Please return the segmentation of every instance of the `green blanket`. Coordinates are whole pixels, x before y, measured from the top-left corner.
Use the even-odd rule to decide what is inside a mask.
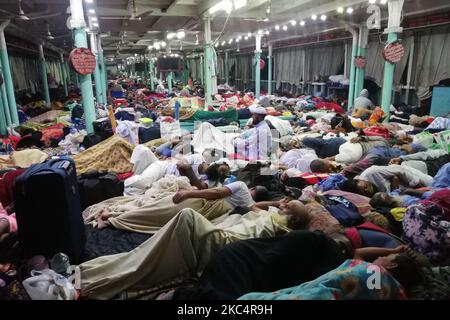
[[[237,121],[238,119],[238,114],[237,110],[233,108],[226,111],[221,112],[211,111],[196,111],[194,114],[188,121],[201,121],[205,120],[223,118],[229,121],[230,122]]]

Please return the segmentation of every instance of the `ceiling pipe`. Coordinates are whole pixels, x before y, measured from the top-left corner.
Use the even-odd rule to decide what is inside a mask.
[[[49,49],[58,53],[66,53],[64,49],[61,49],[46,41],[43,38],[35,36],[33,37],[35,38],[31,39],[30,40],[29,33],[18,26],[16,24],[12,23],[11,25],[10,23],[10,28],[14,29],[22,33],[23,35],[14,34],[14,36],[16,36],[22,39],[32,43],[36,45],[40,45],[40,44],[44,43],[44,47],[48,48]]]

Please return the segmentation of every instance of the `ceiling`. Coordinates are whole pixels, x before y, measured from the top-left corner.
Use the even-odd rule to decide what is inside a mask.
[[[147,47],[155,41],[166,41],[173,52],[177,52],[181,49],[185,52],[201,49],[204,37],[204,16],[209,14],[208,10],[221,0],[83,0],[89,28],[101,34],[105,57],[122,59],[130,55],[148,53]],[[213,40],[217,40],[218,49],[237,49],[254,45],[254,38],[244,39],[248,32],[254,34],[261,30],[264,34],[264,41],[272,41],[295,38],[313,34],[326,30],[332,30],[343,27],[345,23],[364,23],[369,15],[366,12],[369,0],[247,0],[247,4],[240,9],[232,11],[227,19],[227,12],[222,11],[212,14],[211,29]],[[22,9],[29,20],[23,20],[19,18],[18,0],[0,0],[0,19],[12,19],[12,25],[6,29],[7,35],[19,36],[35,42],[45,41],[45,45],[53,49],[58,48],[68,52],[72,47],[72,34],[66,25],[69,15],[67,11],[70,0],[22,0]],[[405,0],[403,16],[420,15],[450,9],[449,0]],[[167,40],[167,34],[181,29],[185,31],[186,37],[181,40]],[[99,24],[98,28],[93,26],[88,9],[94,9]],[[335,10],[339,7],[355,9],[352,14],[345,13],[340,14]],[[382,18],[386,19],[388,15],[387,5],[380,5]],[[54,39],[47,39],[47,23]],[[315,13],[319,18],[315,22],[310,17]],[[294,27],[290,22],[291,18],[298,22]],[[327,16],[324,22],[320,18],[322,14]],[[305,20],[305,26],[300,25],[301,20]],[[275,25],[279,25],[279,31],[275,30]],[[283,30],[283,25],[287,25],[287,31]],[[270,34],[266,35],[265,30],[269,30]],[[233,43],[227,43],[233,38]],[[236,43],[238,36],[240,41]]]

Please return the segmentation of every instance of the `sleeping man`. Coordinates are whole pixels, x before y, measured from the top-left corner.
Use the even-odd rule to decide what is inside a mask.
[[[191,208],[208,219],[212,220],[232,212],[238,207],[249,210],[256,202],[267,200],[268,191],[263,187],[256,187],[251,190],[242,182],[235,182],[225,186],[202,190],[194,190],[190,185],[186,177],[168,176],[154,183],[152,188],[147,191],[144,196],[120,197],[112,198],[91,206],[83,212],[85,223],[92,223],[99,228],[113,227],[125,230],[143,233],[153,233],[157,231],[183,208]]]
[[[133,151],[130,162],[134,165],[133,169],[134,175],[124,181],[124,195],[128,196],[144,194],[146,190],[152,187],[152,184],[162,178],[169,175],[178,176],[187,176],[191,184],[200,189],[208,188],[208,176],[213,176],[223,180],[229,175],[229,166],[225,163],[218,166],[208,166],[201,154],[194,154],[182,156],[179,160],[170,160],[160,161],[150,149],[142,145],[138,145]]]
[[[126,299],[155,297],[160,292],[180,285],[201,275],[205,267],[217,251],[226,244],[242,239],[271,237],[288,232],[294,227],[290,225],[291,217],[302,216],[294,221],[305,220],[309,216],[307,210],[303,204],[293,199],[277,213],[260,210],[243,215],[235,214],[229,216],[219,224],[214,225],[202,215],[191,209],[183,209],[149,239],[132,251],[115,255],[100,257],[79,265],[81,272],[81,296],[92,299],[110,299],[120,296]]]

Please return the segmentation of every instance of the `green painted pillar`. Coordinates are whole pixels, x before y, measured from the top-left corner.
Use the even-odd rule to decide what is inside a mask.
[[[4,106],[3,103],[2,97],[0,95],[0,134],[5,135],[9,134],[8,133],[7,129],[8,127],[5,111],[6,111]]]
[[[354,35],[353,37],[352,50],[351,52],[350,67],[349,90],[348,99],[347,111],[350,111],[353,106],[354,100],[355,84],[356,70],[354,62],[357,52],[358,47],[357,44],[357,34],[356,36]]]
[[[172,89],[173,73],[171,72],[169,72],[167,76],[168,92],[170,94],[172,93]]]
[[[268,47],[268,84],[267,88],[268,92],[268,95],[272,95],[272,72],[273,54],[273,48],[271,42]]]
[[[361,57],[366,57],[367,49],[368,37],[369,33],[368,32],[368,28],[364,26],[361,26],[360,29],[359,38],[358,51],[357,55]],[[356,68],[356,76],[354,92],[354,96],[355,100],[357,98],[364,87],[365,72],[365,68]]]
[[[256,43],[255,56],[255,65],[254,63],[255,71],[255,96],[258,100],[260,97],[260,71],[261,73],[260,64],[260,59],[262,50],[261,49],[261,40],[262,36],[259,34],[255,36]]]
[[[225,51],[224,66],[224,79],[226,84],[229,84],[229,55],[228,51]]]
[[[257,51],[255,51],[255,96],[258,100],[260,97],[260,60],[261,52]]]
[[[107,103],[107,77],[106,66],[105,64],[101,38],[101,36],[98,36],[97,41],[97,49],[99,62],[99,66],[100,70],[99,70],[102,88],[103,98],[104,103]]]
[[[149,71],[150,83],[151,91],[154,91],[155,89],[155,83],[154,66],[154,62],[152,56],[149,60]]]
[[[9,134],[7,130],[11,123],[10,118],[8,122],[6,117],[7,111],[9,115],[9,107],[8,105],[5,87],[3,83],[0,87],[0,134],[5,135]],[[2,69],[1,60],[0,63],[0,74],[3,74]]]
[[[0,89],[1,89],[1,95],[2,103],[4,107],[4,111],[6,120],[7,127],[9,127],[13,125],[13,122],[11,116],[8,100],[8,98],[5,85],[3,84]]]
[[[106,66],[104,60],[103,50],[101,49],[99,52],[99,62],[101,67],[100,72],[101,82],[102,88],[102,92],[105,93],[105,103],[106,101],[107,83],[107,77]]]
[[[4,30],[9,23],[9,19],[8,21],[4,22],[0,25],[0,60],[2,65],[5,91],[6,91],[9,111],[11,116],[12,123],[19,126],[19,121],[17,111],[17,107],[15,97],[14,86],[11,73],[9,60],[4,32]]]
[[[68,95],[68,77],[66,71],[66,67],[63,55],[61,52],[60,57],[60,68],[62,77],[62,81],[64,89],[65,96],[67,97]]]
[[[204,47],[204,73],[203,75],[204,79],[204,83],[205,97],[206,107],[211,105],[212,101],[213,87],[212,79],[213,57],[213,52],[211,40],[211,22],[210,17],[206,17],[204,21],[205,22],[204,29],[205,40]]]
[[[81,83],[82,101],[84,110],[86,129],[88,133],[94,133],[93,123],[96,119],[94,101],[94,97],[93,93],[91,76],[90,74],[84,75],[79,74],[78,77]],[[83,27],[74,29],[74,33],[75,47],[80,48],[88,48],[88,46],[85,28]]]
[[[386,119],[389,119],[390,108],[392,97],[392,91],[394,78],[395,64],[385,61],[384,74],[382,89],[382,94],[381,105],[384,112],[386,116]],[[397,33],[388,33],[388,43],[395,42],[398,38]]]
[[[51,102],[49,91],[47,75],[47,71],[44,53],[43,50],[43,46],[41,43],[39,46],[39,66],[40,72],[41,82],[42,88],[41,86],[42,93],[47,104],[49,105]]]
[[[90,33],[90,44],[91,50],[95,56],[96,62],[96,63],[93,76],[94,76],[95,89],[95,92],[97,103],[102,104],[104,103],[103,87],[101,73],[100,75],[100,70],[99,66],[100,64],[99,55],[97,51],[96,37],[95,33]]]
[[[203,86],[204,84],[204,57],[202,56],[200,56],[200,67],[201,65],[200,72],[200,82]]]
[[[95,91],[97,102],[100,104],[104,104],[103,83],[103,78],[101,75],[99,67],[100,63],[99,56],[98,54],[95,55],[96,61],[96,66],[94,72]]]

